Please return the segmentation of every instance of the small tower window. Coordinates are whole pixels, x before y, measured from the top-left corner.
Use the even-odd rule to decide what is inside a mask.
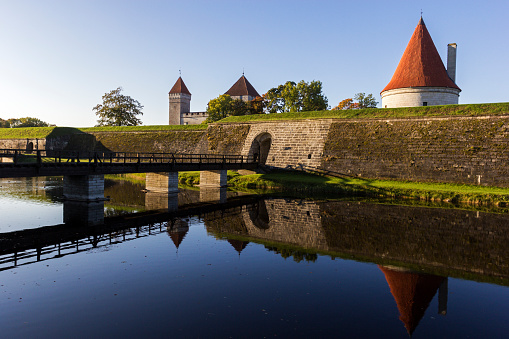
[[[428,106],[428,102],[423,102],[423,105],[421,106]]]

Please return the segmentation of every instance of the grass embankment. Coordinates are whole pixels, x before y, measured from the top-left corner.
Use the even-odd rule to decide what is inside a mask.
[[[136,132],[159,131],[174,131],[191,130],[189,131],[198,130],[207,130],[207,124],[200,124],[198,125],[163,125],[141,126],[107,126],[95,127],[79,128],[79,130],[86,133],[89,132]]]
[[[365,196],[415,199],[441,202],[487,204],[498,204],[504,207],[509,201],[509,188],[504,188],[442,183],[429,183],[383,180],[374,180],[346,177],[331,177],[300,172],[277,172],[266,174],[241,175],[233,171],[228,171],[228,185],[237,189],[249,189],[299,193],[305,196],[319,193],[355,195]],[[188,185],[199,185],[199,172],[185,172],[178,175],[180,183]]]
[[[83,128],[61,127],[38,127],[16,128],[0,128],[0,139],[32,139],[36,138],[40,139],[50,137],[56,137],[65,135],[80,134],[92,132],[141,132],[164,131],[183,131],[187,130],[191,131],[202,130],[207,130],[207,124],[201,124],[199,125],[165,125],[143,126],[113,126],[93,127]]]
[[[498,115],[509,114],[509,103],[487,103],[485,104],[449,105],[437,106],[415,107],[372,109],[348,110],[334,110],[326,111],[304,112],[250,115],[246,116],[231,116],[217,122],[220,123],[228,123],[249,122],[278,120],[313,119],[325,119],[329,118],[336,119],[394,118],[402,118],[444,116],[467,116],[490,115]]]
[[[124,181],[126,181],[138,184],[145,184],[146,178],[146,174],[144,173],[128,173],[126,174],[107,174],[103,177],[106,179]]]

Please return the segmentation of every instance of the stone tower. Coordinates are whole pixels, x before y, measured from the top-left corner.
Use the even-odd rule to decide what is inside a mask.
[[[191,94],[184,83],[180,76],[169,92],[169,125],[180,125],[184,113],[190,112],[190,108]]]
[[[382,101],[382,107],[387,108],[458,104],[459,94],[462,90],[455,84],[456,66],[456,44],[449,44],[448,49],[448,69],[446,70],[421,16],[421,18],[406,48],[394,74],[391,80],[381,93]]]

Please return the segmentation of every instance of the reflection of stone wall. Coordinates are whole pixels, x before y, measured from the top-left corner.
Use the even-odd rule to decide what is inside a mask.
[[[450,271],[463,272],[487,276],[509,278],[509,215],[484,213],[461,210],[375,204],[351,202],[333,202],[287,201],[283,199],[270,199],[255,204],[244,206],[237,216],[233,215],[205,218],[205,225],[210,232],[237,235],[259,240],[297,246],[311,250],[333,252],[378,262],[402,263],[435,269],[446,273]]]
[[[444,267],[483,274],[509,276],[509,216],[460,210],[384,205],[346,202],[320,203],[323,228],[326,235],[328,248],[332,251],[376,258],[382,258],[409,263]]]
[[[249,236],[266,240],[278,242],[282,242],[308,248],[324,248],[326,245],[326,239],[321,227],[321,219],[319,207],[316,203],[308,201],[287,201],[283,199],[272,199],[259,202],[265,205],[268,218],[262,213],[252,210],[258,208],[250,206],[243,209],[243,219]],[[268,223],[264,223],[268,219]]]

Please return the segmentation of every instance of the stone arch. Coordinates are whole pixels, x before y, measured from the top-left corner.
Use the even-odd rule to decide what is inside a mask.
[[[265,230],[269,229],[270,225],[269,224],[270,220],[266,206],[265,201],[261,200],[249,207],[248,208],[248,214],[250,219],[254,226],[261,230]]]
[[[272,142],[272,138],[271,134],[267,132],[264,132],[257,135],[253,140],[250,147],[249,154],[258,159],[261,165],[265,165],[267,160]]]
[[[31,142],[27,142],[27,144],[26,149],[27,153],[31,153],[33,151],[34,147],[34,146],[33,142],[29,141]]]

